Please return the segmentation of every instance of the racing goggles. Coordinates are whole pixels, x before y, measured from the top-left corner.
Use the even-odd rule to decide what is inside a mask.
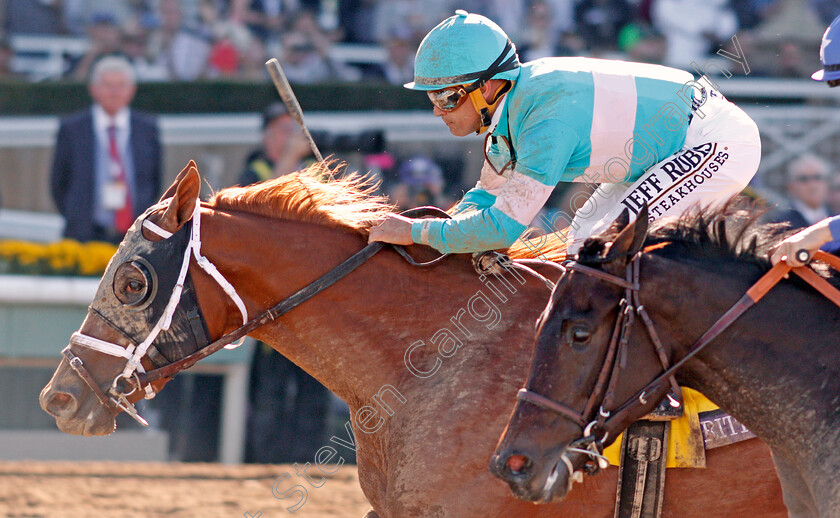
[[[480,80],[467,86],[459,86],[447,88],[441,90],[429,91],[427,94],[433,104],[441,110],[447,112],[452,111],[459,107],[467,98],[469,93],[481,87]]]

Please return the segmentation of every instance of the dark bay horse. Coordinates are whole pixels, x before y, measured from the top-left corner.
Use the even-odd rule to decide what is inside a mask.
[[[678,383],[701,391],[765,441],[771,449],[791,518],[840,517],[840,308],[794,276],[779,283],[728,327],[713,325],[770,268],[768,251],[780,240],[776,228],[756,223],[756,215],[726,207],[714,210],[699,210],[678,220],[657,221],[648,235],[646,216],[631,224],[620,217],[606,233],[588,241],[557,285],[539,323],[531,371],[492,460],[492,469],[522,498],[538,500],[548,491],[563,496],[570,487],[567,460],[576,471],[592,456],[567,451],[567,446],[589,444],[608,443],[636,418],[653,408],[663,397],[667,381],[641,391],[664,371],[656,350],[658,340],[672,366],[717,330],[725,330],[675,371]],[[619,304],[637,314],[648,313],[652,327],[637,317],[626,331],[626,343],[619,330]],[[600,407],[609,416],[602,419],[582,409]],[[582,441],[586,424],[597,421]],[[609,380],[595,388],[598,378]]]
[[[493,478],[486,466],[513,405],[513,397],[527,374],[534,324],[550,293],[544,284],[509,274],[479,278],[466,256],[450,256],[437,268],[423,270],[410,266],[392,249],[384,249],[348,276],[276,320],[251,333],[294,361],[349,404],[354,435],[339,439],[356,447],[360,485],[373,507],[367,518],[463,518],[612,517],[617,469],[609,468],[605,476],[587,481],[579,493],[562,502],[538,507],[513,497],[503,483]],[[139,253],[155,255],[200,215],[201,253],[219,270],[241,298],[248,315],[256,315],[327,272],[365,246],[368,224],[392,208],[353,177],[322,182],[311,172],[295,173],[254,187],[223,189],[208,203],[197,204],[200,178],[192,162],[163,197],[162,203],[137,221],[105,273],[90,312],[68,347],[103,392],[126,366],[126,359],[103,345],[104,353],[84,344],[110,343],[133,348],[145,337],[131,337],[137,321],[160,300],[168,301],[172,288],[163,287],[174,274],[157,271],[157,282]],[[708,452],[706,469],[670,470],[664,516],[686,518],[714,516],[739,517],[748,510],[764,517],[782,517],[781,494],[766,447],[756,439]],[[66,433],[101,436],[113,432],[115,410],[102,404],[65,358],[40,396],[41,405]],[[194,259],[189,264],[186,292],[193,293],[211,341],[242,325],[243,312]],[[147,370],[189,354],[200,345],[186,308],[172,318],[172,328],[140,363]],[[563,259],[562,248],[550,242],[538,251],[548,257]],[[510,251],[512,258],[529,256],[526,246]],[[177,274],[181,256],[168,261]],[[543,275],[556,277],[552,268],[539,267]],[[429,253],[421,247],[408,248],[414,254]],[[308,472],[317,481],[317,461]],[[140,398],[139,392],[128,397],[130,403]]]

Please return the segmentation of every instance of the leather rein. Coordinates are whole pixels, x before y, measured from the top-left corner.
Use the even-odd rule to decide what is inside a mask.
[[[517,398],[556,413],[577,424],[583,431],[583,435],[568,446],[567,451],[583,454],[598,462],[596,467],[605,468],[607,464],[602,452],[610,431],[640,407],[648,404],[648,396],[662,390],[662,384],[668,382],[680,394],[674,375],[679,368],[699,353],[728,328],[747,310],[767,294],[778,282],[792,271],[830,300],[840,307],[840,292],[808,266],[794,268],[781,261],[768,271],[693,344],[688,354],[674,364],[669,366],[666,352],[644,307],[639,300],[640,281],[639,266],[641,252],[632,257],[627,266],[625,278],[573,261],[566,262],[566,268],[623,288],[626,295],[620,300],[618,313],[605,359],[593,390],[583,411],[579,411],[527,388],[520,389]],[[610,412],[604,408],[613,408],[618,374],[626,359],[629,330],[634,320],[634,313],[641,317],[664,371],[633,396]],[[840,271],[840,258],[818,250],[813,257]],[[562,461],[569,467],[569,476],[574,475],[571,463],[564,452]],[[586,472],[593,475],[598,469],[594,466],[588,466]]]
[[[149,425],[138,413],[127,397],[139,390],[145,390],[147,399],[156,395],[150,384],[161,379],[170,378],[191,367],[200,360],[216,352],[286,313],[345,277],[382,249],[387,243],[375,242],[368,245],[325,274],[254,318],[249,320],[239,297],[233,288],[206,258],[195,252],[197,263],[206,270],[216,270],[216,275],[212,275],[243,313],[243,325],[182,358],[167,365],[145,372],[139,361],[154,340],[156,333],[151,334],[136,350],[76,333],[71,338],[70,344],[89,348],[114,356],[127,358],[125,370],[116,376],[107,391],[102,389],[87,369],[81,359],[72,352],[69,345],[62,351],[70,366],[93,392],[100,403],[116,415],[121,409],[144,426]],[[194,213],[194,238],[199,243],[196,248],[191,240],[185,251],[181,277],[170,299],[171,313],[178,302],[191,252],[200,249],[200,240],[198,227],[200,202]],[[402,212],[404,216],[416,218],[429,216],[443,218],[452,217],[447,213],[435,207],[420,207]],[[436,265],[450,254],[443,254],[428,262],[417,262],[400,245],[392,245],[399,254],[413,266],[426,267]],[[143,226],[165,238],[172,234],[145,220]],[[166,330],[171,323],[167,322],[156,325]]]

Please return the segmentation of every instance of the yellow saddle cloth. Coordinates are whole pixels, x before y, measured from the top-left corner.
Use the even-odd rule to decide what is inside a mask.
[[[703,436],[700,424],[699,413],[717,409],[718,407],[699,392],[682,386],[684,409],[682,417],[670,421],[668,440],[666,467],[705,468],[705,450]],[[620,458],[622,435],[617,440],[604,450],[604,454],[612,465],[618,466]]]

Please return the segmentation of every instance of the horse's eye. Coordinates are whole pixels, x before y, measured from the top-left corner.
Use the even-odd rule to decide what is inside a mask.
[[[115,274],[113,287],[116,298],[124,305],[130,307],[138,307],[150,300],[153,292],[153,280],[148,268],[144,262],[136,260],[120,264]]]
[[[591,334],[588,330],[580,327],[576,327],[571,330],[570,337],[570,342],[573,348],[580,350],[586,346],[590,340]]]

